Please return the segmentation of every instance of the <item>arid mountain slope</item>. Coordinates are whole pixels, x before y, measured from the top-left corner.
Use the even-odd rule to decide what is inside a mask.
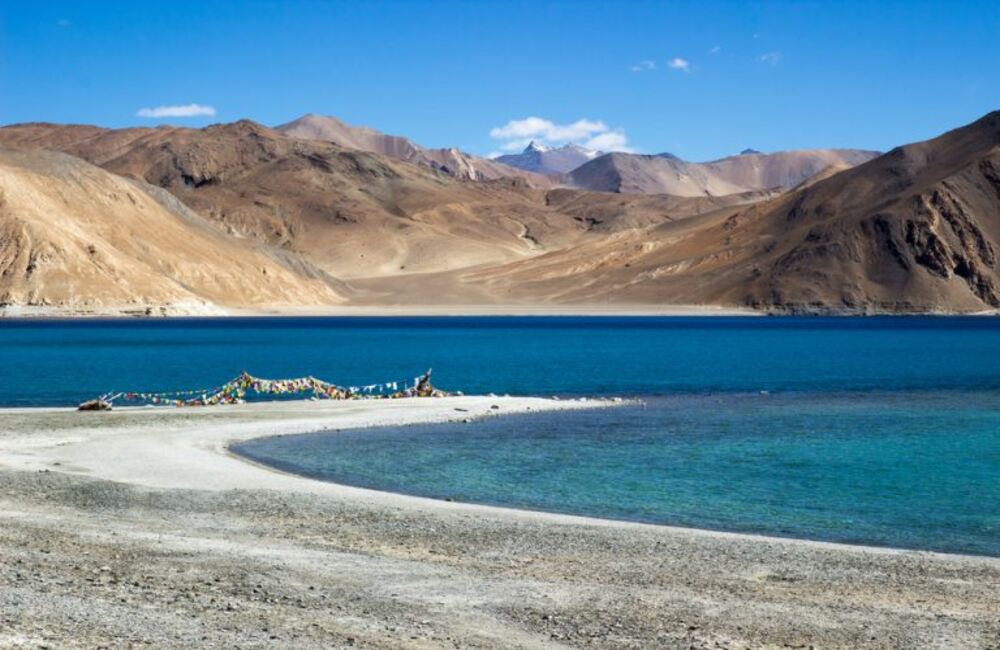
[[[454,148],[425,148],[402,136],[388,135],[374,129],[348,125],[335,117],[308,114],[291,122],[275,127],[276,131],[289,137],[332,142],[346,148],[380,154],[404,161],[427,166],[460,179],[480,181],[511,177],[525,178],[537,187],[549,187],[553,183],[547,177],[484,158],[477,157]]]
[[[900,147],[876,159],[774,199],[743,208],[727,208],[637,231],[626,231],[529,260],[472,273],[464,281],[479,286],[499,286],[518,294],[530,290],[543,299],[562,302],[665,303],[747,306],[770,310],[872,312],[975,312],[1000,308],[1000,276],[996,254],[1000,243],[1000,112],[995,112],[974,123],[925,142]]]
[[[643,229],[693,217],[725,208],[749,205],[777,196],[781,192],[773,191],[749,192],[719,196],[683,197],[662,194],[656,195],[629,195],[589,192],[566,188],[549,190],[545,195],[545,205],[586,225],[591,232],[616,233],[624,230]]]
[[[332,142],[346,148],[378,153],[402,160],[409,160],[418,155],[422,148],[415,144],[406,137],[386,134],[368,127],[348,125],[335,117],[307,114],[297,119],[275,127],[276,131],[290,137]]]
[[[708,169],[670,156],[629,154],[616,152],[603,155],[575,169],[567,175],[570,185],[594,191],[649,194],[669,194],[679,196],[716,196],[748,191],[749,187],[726,180]]]
[[[32,124],[0,128],[0,142],[20,146],[56,147],[122,175],[137,178],[166,189],[198,213],[219,223],[228,233],[302,256],[332,275],[343,278],[390,273],[443,270],[479,263],[494,263],[533,253],[539,246],[558,246],[584,228],[545,209],[539,194],[517,178],[477,183],[462,181],[423,166],[409,164],[325,142],[290,138],[253,122],[243,121],[199,129],[176,128],[100,130],[85,127]]]
[[[258,124],[244,121],[198,129],[171,128],[106,130],[87,127],[32,124],[0,128],[0,141],[25,147],[54,146],[104,166],[107,170],[162,187],[233,237],[309,263],[336,279],[393,277],[444,272],[523,259],[623,229],[652,225],[697,214],[707,205],[729,205],[762,199],[759,193],[717,199],[608,195],[571,190],[544,191],[531,188],[519,179],[473,182],[459,180],[424,167],[319,141],[289,138]]]
[[[836,174],[851,168],[851,166],[843,162],[831,164],[794,186],[792,190],[800,190],[811,186]]]
[[[993,112],[976,122],[928,141],[896,148],[883,156],[765,205],[750,208],[733,220],[733,230],[772,234],[776,244],[749,260],[751,276],[745,288],[732,288],[730,295],[755,306],[805,308],[827,305],[885,311],[983,310],[1000,308],[1000,275],[996,259],[1000,241],[1000,112]]]
[[[316,140],[291,138],[248,121],[195,130],[175,128],[108,130],[50,125],[20,125],[0,129],[0,143],[60,148],[126,176],[157,185],[197,212],[184,222],[198,222],[237,248],[270,258],[289,273],[312,279],[336,296],[310,299],[326,304],[344,296],[352,305],[697,305],[744,306],[777,311],[906,312],[919,311],[975,312],[1000,307],[997,249],[1000,244],[1000,113],[928,141],[906,146],[852,168],[850,159],[832,163],[788,192],[686,196],[599,193],[570,189],[538,190],[520,179],[468,182],[428,168]],[[8,259],[27,247],[23,238],[9,248]],[[128,241],[154,237],[155,223]],[[171,260],[166,246],[154,251],[158,259]],[[81,210],[100,210],[100,206],[81,202]]]
[[[832,165],[850,167],[874,158],[879,153],[846,149],[792,151],[764,154],[753,152],[705,163],[691,163],[668,154],[646,155],[615,153],[600,156],[570,172],[567,179],[572,186],[598,191],[629,193],[663,193],[681,196],[713,196],[748,191],[793,187]]]
[[[718,177],[749,189],[784,188],[791,188],[814,176],[831,166],[849,168],[868,161],[878,156],[881,152],[850,149],[818,149],[776,152],[768,154],[757,152],[745,153],[701,164]]]
[[[0,308],[53,308],[69,311],[99,312],[214,313],[227,306],[272,307],[335,305],[343,298],[329,285],[289,269],[279,261],[218,231],[159,188],[147,188],[60,152],[0,150]]]

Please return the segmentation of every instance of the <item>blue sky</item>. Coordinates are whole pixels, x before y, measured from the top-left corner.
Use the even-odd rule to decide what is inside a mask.
[[[114,127],[168,123],[195,126],[247,117],[272,126],[312,111],[407,136],[426,146],[456,146],[480,155],[517,147],[531,136],[557,144],[570,140],[649,153],[667,151],[691,160],[713,159],[750,147],[766,151],[833,146],[883,149],[936,135],[1000,107],[1000,2],[525,2],[17,2],[0,0],[0,124],[30,121],[90,123]],[[154,117],[163,113],[204,113],[187,117]]]

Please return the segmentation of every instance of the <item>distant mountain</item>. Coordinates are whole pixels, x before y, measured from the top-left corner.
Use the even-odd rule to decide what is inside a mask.
[[[367,127],[351,126],[334,117],[308,114],[291,122],[275,127],[276,131],[288,137],[332,142],[346,148],[386,155],[404,161],[427,166],[457,178],[480,181],[511,177],[523,177],[540,187],[549,187],[551,182],[543,176],[529,173],[524,170],[484,158],[477,157],[454,148],[431,149],[423,147],[402,136],[389,135]]]
[[[601,152],[588,149],[575,144],[569,144],[556,148],[549,147],[532,141],[520,154],[501,155],[492,160],[528,171],[544,174],[565,174],[600,155]]]
[[[473,183],[441,174],[425,165],[402,162],[388,156],[345,147],[326,141],[291,137],[249,120],[196,129],[172,127],[113,129],[69,125],[25,124],[0,128],[0,145],[55,148],[102,166],[113,173],[142,180],[166,190],[231,235],[308,261],[331,278],[339,279],[393,272],[435,271],[478,262],[498,261],[531,251],[560,237],[546,221],[545,210],[531,210],[530,204],[539,202],[522,179],[503,179]],[[522,232],[532,232],[531,239],[522,238]]]
[[[240,240],[252,242],[277,256],[303,261],[302,272],[324,280],[338,293],[346,288],[339,280],[443,272],[475,265],[494,264],[558,248],[586,236],[640,222],[646,225],[693,214],[708,205],[726,205],[755,199],[735,197],[714,203],[672,197],[615,201],[614,210],[590,209],[604,199],[591,193],[569,190],[557,204],[549,205],[548,195],[519,179],[507,178],[474,183],[441,175],[424,165],[403,162],[383,155],[342,147],[327,141],[292,138],[250,120],[195,129],[171,127],[117,129],[37,123],[0,127],[0,146],[58,149],[104,167],[108,171],[163,188],[221,231]]]
[[[297,138],[332,142],[346,148],[383,154],[399,159],[408,160],[418,155],[424,149],[416,145],[406,137],[386,134],[371,128],[360,126],[350,126],[335,117],[307,114],[293,121],[277,126],[274,130],[287,136]]]
[[[865,163],[804,184],[800,188],[750,206],[721,208],[693,217],[582,244],[531,260],[481,272],[482,282],[501,277],[506,284],[530,283],[538,294],[556,296],[567,301],[592,302],[609,298],[624,304],[655,302],[744,306],[769,311],[856,313],[959,312],[998,311],[1000,300],[1000,111],[933,139],[900,147]],[[590,261],[601,266],[599,275],[592,275]]]
[[[648,155],[618,153],[606,154],[582,165],[568,174],[569,183],[573,186],[590,190],[626,193],[663,193],[681,196],[716,196],[722,194],[778,188],[791,188],[833,165],[852,166],[874,158],[879,152],[845,149],[791,151],[763,154],[747,150],[739,155],[704,163],[690,163],[670,154]]]
[[[472,182],[441,174],[428,167],[319,140],[293,138],[248,120],[196,129],[172,127],[109,129],[91,126],[32,123],[0,127],[0,147],[17,148],[0,157],[0,313],[30,306],[71,312],[174,313],[238,309],[327,308],[344,303],[380,305],[496,304],[531,303],[536,297],[530,286],[486,285],[467,280],[468,270],[495,266],[544,254],[583,242],[692,216],[708,210],[762,199],[762,195],[690,198],[663,196],[619,196],[566,189],[543,191],[516,177]]]
[[[569,182],[572,186],[594,191],[649,194],[669,194],[679,196],[716,196],[747,191],[747,186],[732,182],[699,165],[686,162],[670,155],[646,155],[619,153],[610,153],[601,156],[571,171],[568,175]]]
[[[843,165],[850,167],[866,162],[880,155],[881,152],[849,149],[816,149],[814,150],[798,150],[770,153],[748,152],[701,164],[713,174],[730,182],[748,189],[783,188],[791,188],[831,166]]]
[[[604,155],[571,173],[608,159],[622,177],[673,186],[692,195],[607,193],[567,188],[541,190],[517,177],[471,182],[385,155],[340,146],[330,141],[290,137],[248,120],[196,129],[169,127],[121,129],[35,123],[0,128],[0,146],[23,150],[0,153],[0,313],[28,305],[69,311],[208,312],[231,308],[272,309],[346,305],[384,306],[573,305],[699,305],[748,307],[765,311],[875,313],[1000,311],[1000,111],[932,140],[905,146],[855,166],[865,152],[749,154],[696,165],[667,156]],[[829,163],[788,190],[732,193],[741,184],[793,181],[824,161]],[[37,149],[59,149],[71,157]]]

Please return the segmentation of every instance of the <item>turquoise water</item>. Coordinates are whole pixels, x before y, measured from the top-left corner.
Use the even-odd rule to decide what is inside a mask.
[[[432,366],[439,386],[474,393],[643,396],[648,406],[582,413],[516,416],[477,423],[262,440],[241,447],[241,452],[281,467],[347,483],[439,497],[643,521],[896,546],[1000,555],[998,520],[1000,466],[1000,319],[904,318],[823,319],[795,318],[365,318],[67,321],[0,321],[0,405],[70,405],[108,391],[159,391],[213,387],[244,370],[264,378],[312,375],[349,386],[404,379]]]
[[[689,395],[649,400],[646,405],[583,412],[516,415],[468,424],[454,423],[260,439],[241,444],[234,451],[279,468],[341,483],[431,497],[637,521],[907,548],[1000,555],[1000,392],[944,392],[814,394],[810,393]]]

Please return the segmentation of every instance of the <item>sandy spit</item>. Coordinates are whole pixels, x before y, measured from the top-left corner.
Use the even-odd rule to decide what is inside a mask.
[[[264,404],[196,409],[123,409],[110,413],[80,413],[64,409],[0,409],[0,647],[232,647],[525,648],[548,647],[660,648],[1000,648],[1000,559],[865,548],[605,521],[435,501],[340,486],[283,474],[244,461],[226,452],[230,443],[261,436],[377,425],[463,419],[534,410],[604,406],[600,403],[518,398],[460,397],[416,400]]]

